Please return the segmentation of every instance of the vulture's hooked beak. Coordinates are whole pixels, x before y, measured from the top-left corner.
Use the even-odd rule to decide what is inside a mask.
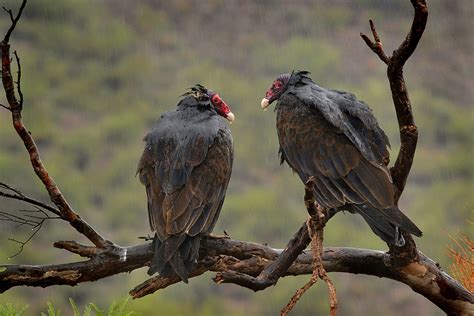
[[[231,124],[233,123],[235,119],[235,115],[231,112],[229,112],[228,114],[227,112],[226,118],[230,123]]]
[[[261,102],[261,106],[264,111],[266,111],[266,108],[270,105],[270,101],[266,98],[263,98]]]

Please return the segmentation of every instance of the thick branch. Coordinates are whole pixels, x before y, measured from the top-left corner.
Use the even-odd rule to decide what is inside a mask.
[[[266,266],[265,269],[260,272],[257,277],[251,277],[229,270],[217,274],[213,281],[219,283],[234,283],[253,290],[254,291],[260,291],[276,284],[279,278],[283,277],[288,269],[301,252],[305,249],[311,241],[308,231],[306,222],[304,222],[298,231],[288,243],[285,248],[277,258],[273,258],[269,265]],[[340,211],[336,209],[326,211],[325,222],[329,221],[333,216]],[[308,192],[306,189],[305,200],[305,205],[308,198]],[[308,211],[310,215],[312,213]]]
[[[241,275],[240,273],[230,270],[226,270],[221,273],[218,273],[214,279],[215,283],[235,283],[251,289],[255,291],[263,290],[270,286],[275,285],[280,277],[284,276],[287,270],[302,251],[307,247],[311,240],[309,236],[306,221],[299,230],[288,243],[286,247],[276,259],[274,258],[257,277],[252,277],[252,281],[248,284],[249,280],[247,275]]]
[[[437,305],[447,313],[466,314],[474,312],[474,296],[456,281],[443,272],[435,262],[421,253],[419,253],[420,261],[398,269],[392,265],[386,266],[387,254],[379,251],[349,248],[328,247],[324,249],[322,257],[325,269],[329,272],[341,272],[370,275],[388,278],[404,283]],[[153,254],[150,243],[121,249],[121,253],[113,253],[105,251],[87,261],[55,265],[34,266],[30,265],[6,265],[0,266],[0,293],[16,286],[36,286],[45,287],[55,285],[76,285],[83,282],[93,281],[123,272],[129,272],[149,264]],[[192,275],[202,274],[206,271],[224,271],[228,269],[249,276],[256,276],[273,260],[280,254],[282,250],[277,250],[265,245],[228,239],[208,237],[202,240],[201,256],[200,263]],[[300,275],[312,273],[312,255],[308,252],[303,252],[289,269],[285,275]],[[175,283],[177,281],[158,277],[145,284],[148,286],[159,281],[159,286],[147,292],[147,294]],[[132,296],[140,297],[141,291],[131,291]]]
[[[18,15],[13,19],[12,24],[0,45],[2,57],[2,81],[12,115],[13,126],[23,142],[28,152],[32,166],[36,174],[46,188],[51,200],[58,208],[61,214],[61,218],[67,221],[79,232],[84,235],[95,245],[101,248],[114,247],[113,243],[105,239],[97,232],[76,213],[69,204],[48,172],[40,158],[39,151],[33,137],[24,124],[22,119],[23,97],[20,88],[21,71],[19,58],[15,54],[19,69],[17,85],[20,101],[16,98],[13,78],[11,72],[11,64],[9,38],[17,23],[26,4],[26,0],[24,0],[20,8]]]

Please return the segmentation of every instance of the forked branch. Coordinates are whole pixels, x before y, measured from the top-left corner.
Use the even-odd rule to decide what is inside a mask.
[[[373,52],[377,54],[382,61],[387,65],[387,75],[390,85],[392,97],[396,112],[399,128],[401,146],[395,164],[390,170],[395,190],[395,200],[397,203],[405,187],[415,154],[418,136],[418,130],[414,120],[411,104],[403,75],[403,67],[405,63],[415,50],[422,36],[427,22],[428,14],[428,9],[425,0],[411,0],[415,13],[411,28],[405,39],[389,58],[386,56],[380,39],[377,33],[374,23],[370,19],[370,26],[375,42],[372,42],[369,37],[361,33],[361,37]],[[415,242],[410,234],[403,232],[403,236],[406,241],[404,247],[394,247],[389,245],[390,251],[393,255],[394,264],[404,265],[418,260],[418,255]]]
[[[11,71],[11,63],[9,39],[17,24],[26,5],[27,1],[23,0],[17,16],[13,18],[13,14],[11,10],[5,9],[11,17],[12,23],[4,39],[0,44],[2,60],[2,81],[11,112],[13,126],[23,142],[25,147],[28,152],[32,166],[37,176],[42,182],[50,197],[51,201],[55,204],[59,211],[62,219],[70,223],[77,231],[85,236],[96,246],[100,248],[116,247],[113,243],[105,239],[78,215],[72,208],[52,178],[41,160],[38,148],[31,134],[26,127],[22,119],[23,99],[20,82],[21,78],[21,70],[20,61],[17,54],[15,53],[16,60],[18,65],[17,91],[19,95],[20,99],[16,98],[13,77]]]
[[[428,14],[428,9],[425,0],[411,0],[415,13],[411,28],[405,39],[394,52],[392,56],[387,57],[383,49],[382,43],[377,33],[374,23],[370,19],[370,25],[372,33],[374,37],[374,43],[367,36],[361,33],[361,37],[373,52],[377,54],[382,61],[387,65],[387,74],[390,85],[391,93],[397,116],[400,132],[401,147],[396,161],[391,171],[393,182],[396,189],[395,197],[397,202],[403,191],[412,165],[417,143],[418,134],[414,119],[410,101],[403,76],[403,66],[415,50],[422,36],[427,22]]]

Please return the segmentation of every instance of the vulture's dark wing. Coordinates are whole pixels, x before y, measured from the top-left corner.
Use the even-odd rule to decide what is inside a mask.
[[[360,101],[352,94],[346,92],[335,90],[329,90],[318,86],[310,79],[303,76],[300,83],[290,89],[288,94],[297,96],[300,101],[309,107],[319,111],[327,121],[346,136],[357,148],[364,157],[369,161],[378,164],[382,164],[382,157],[388,159],[388,153],[386,147],[390,146],[388,138],[378,124],[371,110],[365,103]]]
[[[366,219],[373,231],[385,241],[399,246],[405,242],[399,235],[397,226],[420,237],[422,233],[411,220],[402,213],[394,203],[394,193],[390,175],[385,163],[389,158],[387,148],[389,144],[385,133],[381,130],[367,105],[356,100],[352,94],[321,88],[313,84],[300,86],[281,97],[278,104],[277,121],[281,157],[296,171],[304,182],[311,176],[315,176],[316,186],[316,199],[319,204],[327,208],[345,208],[359,213]]]
[[[207,233],[211,231],[216,221],[223,202],[226,189],[230,178],[233,158],[233,148],[232,139],[229,129],[219,119],[216,115],[209,117],[200,117],[201,122],[193,122],[193,118],[189,117],[184,120],[175,117],[183,114],[178,111],[165,114],[155,127],[154,131],[146,136],[146,147],[138,167],[138,171],[141,181],[146,187],[150,225],[162,242],[172,236],[195,236],[201,233]]]
[[[331,114],[324,115],[317,105],[309,106],[298,106],[302,101],[293,94],[287,94],[280,99],[278,106],[277,124],[282,156],[305,182],[311,176],[315,176],[317,183],[317,198],[319,203],[328,208],[338,207],[348,203],[360,204],[369,203],[374,207],[383,209],[394,206],[393,189],[389,173],[386,167],[382,162],[383,157],[388,156],[384,141],[378,138],[378,134],[370,130],[364,131],[363,121],[354,116],[349,120],[341,109],[333,110],[337,105],[328,103],[333,102],[330,98],[325,98],[325,105]],[[344,122],[338,122],[337,126],[327,119],[328,116],[334,117],[339,115]],[[313,99],[304,99],[306,104]],[[365,156],[360,148],[366,151]],[[354,121],[355,125],[351,124],[350,120]]]

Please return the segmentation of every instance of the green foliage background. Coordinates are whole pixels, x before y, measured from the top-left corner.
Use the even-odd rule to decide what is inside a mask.
[[[405,36],[411,23],[412,9],[409,1],[257,1],[140,1],[45,0],[30,1],[11,41],[21,58],[23,73],[22,85],[25,96],[24,120],[38,143],[46,166],[74,208],[106,237],[122,245],[139,244],[137,237],[149,234],[144,191],[134,173],[143,146],[142,138],[162,112],[172,110],[186,88],[199,82],[219,92],[236,113],[236,122],[231,126],[235,144],[235,165],[225,204],[215,231],[219,235],[224,229],[234,238],[260,242],[281,248],[307,216],[302,203],[303,187],[287,166],[278,166],[274,113],[260,111],[259,102],[276,75],[296,69],[310,70],[314,80],[321,85],[351,91],[370,105],[392,141],[392,155],[395,160],[398,148],[398,128],[383,65],[359,38],[359,32],[369,33],[368,17],[375,19],[387,53],[395,49]],[[430,1],[430,17],[426,32],[416,52],[405,67],[405,75],[420,133],[419,145],[411,175],[400,206],[425,233],[417,242],[423,252],[447,267],[446,247],[449,237],[472,231],[473,189],[473,124],[472,1]],[[208,274],[191,280],[189,285],[180,284],[142,299],[129,302],[128,307],[145,315],[275,315],[307,277],[286,278],[270,289],[256,293],[231,285],[215,285]],[[365,276],[333,274],[338,292],[341,315],[442,315],[438,309],[403,285],[391,281]],[[145,269],[137,271],[74,287],[52,287],[45,289],[15,288],[0,296],[0,303],[29,304],[29,312],[46,311],[46,300],[67,311],[69,296],[83,309],[90,301],[105,307],[146,278]],[[47,202],[47,195],[34,175],[23,147],[12,129],[8,111],[0,112],[0,180],[20,188],[24,192]],[[80,259],[50,246],[57,240],[84,240],[63,223],[55,222],[48,225],[13,262],[37,264]],[[326,228],[325,245],[364,247],[382,249],[387,248],[358,216],[339,214]],[[326,287],[319,283],[296,306],[295,315],[311,315],[328,313]],[[9,237],[26,238],[28,231],[0,222],[0,263],[16,252],[16,244],[8,242]],[[8,15],[0,16],[0,31],[5,32],[9,25]],[[12,209],[22,207],[0,199],[0,209]],[[16,10],[20,1],[8,0],[1,3]]]

